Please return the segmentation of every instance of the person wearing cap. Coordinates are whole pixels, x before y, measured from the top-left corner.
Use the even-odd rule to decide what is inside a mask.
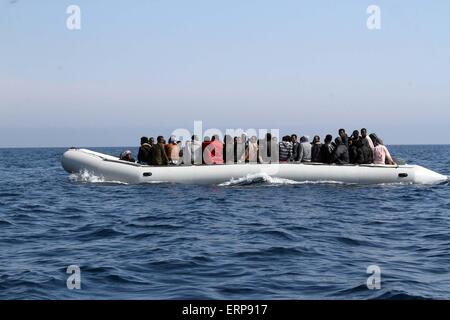
[[[120,156],[120,160],[130,162],[135,162],[135,160],[136,159],[132,158],[132,152],[129,150],[125,150],[127,151],[122,152]]]
[[[169,163],[177,165],[180,161],[180,148],[176,140],[176,136],[172,136],[169,138],[169,142],[166,146],[165,144],[165,149],[167,157],[168,157]]]

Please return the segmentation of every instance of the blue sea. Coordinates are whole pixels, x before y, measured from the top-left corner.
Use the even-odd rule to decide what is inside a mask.
[[[220,185],[203,186],[166,184],[138,185],[123,185],[109,183],[90,177],[68,175],[61,167],[60,160],[64,148],[48,149],[0,149],[0,299],[378,299],[450,299],[450,186],[448,182],[437,185],[388,185],[300,184],[287,180],[258,179]],[[419,164],[446,175],[450,175],[450,146],[390,146],[391,153],[409,163]],[[67,285],[67,267],[74,264],[80,268],[80,289],[68,290]],[[369,290],[367,286],[367,267],[376,265],[380,268],[380,289]],[[97,151],[116,155],[125,148],[92,148]]]

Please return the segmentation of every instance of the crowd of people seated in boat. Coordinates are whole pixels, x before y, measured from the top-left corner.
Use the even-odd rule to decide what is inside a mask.
[[[158,136],[155,143],[154,138],[142,137],[137,159],[139,164],[161,166],[168,165],[219,164],[252,163],[318,163],[343,165],[350,164],[383,164],[396,165],[383,141],[374,134],[369,134],[364,127],[360,132],[356,129],[349,138],[344,129],[340,129],[334,141],[332,135],[327,134],[322,144],[320,137],[316,135],[310,143],[308,136],[299,137],[295,134],[283,136],[280,142],[268,132],[264,138],[258,140],[256,136],[249,137],[245,134],[234,137],[227,134],[221,142],[218,134],[208,138],[207,135],[202,142],[195,134],[182,148],[181,142],[172,136],[167,143],[163,136]],[[127,150],[121,154],[120,160],[136,162],[132,155],[131,151]]]

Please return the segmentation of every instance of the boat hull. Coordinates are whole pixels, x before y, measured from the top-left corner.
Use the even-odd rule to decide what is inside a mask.
[[[276,178],[287,179],[300,182],[333,182],[355,184],[417,183],[418,184],[431,184],[446,181],[447,177],[417,165],[401,165],[397,166],[381,165],[349,165],[301,164],[296,163],[254,164],[201,165],[159,166],[148,166],[122,161],[115,157],[85,149],[69,149],[62,155],[62,166],[68,173],[77,173],[86,172],[101,178],[105,181],[117,182],[133,184],[163,182],[191,184],[219,184],[251,175],[265,175]]]

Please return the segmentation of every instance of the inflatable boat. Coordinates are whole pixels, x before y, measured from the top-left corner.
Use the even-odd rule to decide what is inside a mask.
[[[252,164],[194,165],[149,166],[131,162],[123,161],[116,157],[85,149],[70,148],[62,155],[62,166],[67,172],[76,174],[87,172],[105,181],[133,184],[162,182],[192,184],[219,184],[252,175],[265,175],[276,178],[287,179],[300,182],[331,182],[357,184],[384,184],[388,183],[431,184],[447,181],[448,177],[417,165],[331,165],[315,163],[288,163]]]

